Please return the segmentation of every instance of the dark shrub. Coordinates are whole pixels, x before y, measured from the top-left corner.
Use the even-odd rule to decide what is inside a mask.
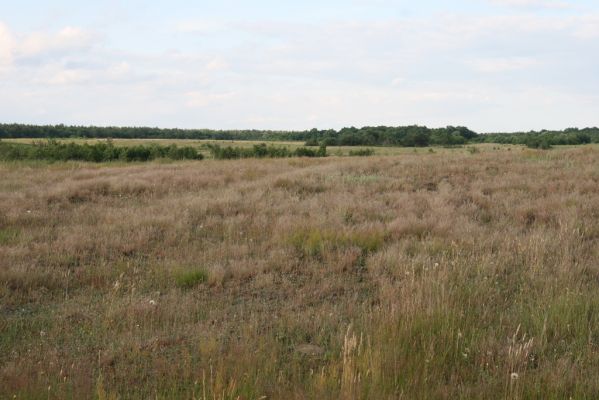
[[[350,156],[370,156],[374,155],[375,151],[373,149],[368,148],[364,149],[350,150],[349,153]]]

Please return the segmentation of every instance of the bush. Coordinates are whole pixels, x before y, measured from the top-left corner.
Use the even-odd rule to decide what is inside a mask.
[[[545,137],[541,137],[533,136],[534,137],[529,137],[526,141],[526,146],[530,148],[543,149],[551,149],[552,145],[549,138]]]
[[[324,144],[321,144],[317,153],[317,157],[326,157],[327,155],[326,145]]]
[[[374,155],[375,151],[373,149],[368,148],[364,149],[350,150],[349,153],[350,156],[370,156]]]
[[[176,160],[191,159],[201,159],[204,157],[200,154],[199,154],[195,148],[188,146],[179,148],[173,145],[174,146],[169,147],[167,158]]]
[[[255,145],[250,148],[226,146],[228,147],[222,147],[216,144],[207,144],[206,147],[215,159],[229,159],[252,158],[281,158],[294,156],[301,157],[326,157],[326,146],[321,145],[317,151],[306,147],[299,147],[292,152],[286,147],[278,146],[266,146],[266,144],[259,144]]]

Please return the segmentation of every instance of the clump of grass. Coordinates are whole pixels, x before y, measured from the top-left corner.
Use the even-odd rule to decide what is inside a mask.
[[[11,228],[2,228],[4,229],[0,229],[0,245],[7,245],[15,242],[18,238],[21,232],[17,229]]]
[[[368,184],[375,183],[381,180],[381,176],[374,174],[349,174],[343,176],[343,180],[348,183],[361,184]]]
[[[357,247],[364,253],[369,253],[378,250],[384,242],[386,234],[380,230],[367,230],[361,231],[339,232],[331,230],[314,228],[308,229],[302,228],[291,234],[289,238],[289,243],[306,256],[319,257],[330,250],[353,247]]]
[[[385,232],[378,230],[369,230],[365,231],[358,231],[347,234],[342,237],[342,241],[348,245],[352,246],[356,246],[360,248],[364,253],[371,253],[376,251],[381,248],[385,240]]]
[[[189,289],[199,285],[208,281],[208,274],[206,270],[202,268],[195,268],[190,270],[179,271],[175,273],[175,282],[177,286],[183,289]]]
[[[329,231],[317,229],[318,228],[306,229],[302,228],[292,233],[289,238],[288,241],[296,250],[308,256],[316,257],[322,255],[328,247],[331,247],[335,242],[335,233]]]

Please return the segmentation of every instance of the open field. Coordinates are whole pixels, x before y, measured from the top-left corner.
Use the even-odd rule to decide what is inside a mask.
[[[484,144],[473,151],[466,149],[436,149],[376,148],[376,152],[395,152],[392,156],[187,161],[167,164],[0,163],[0,398],[99,398],[295,399],[538,398],[599,398],[599,148],[588,146],[543,151]]]

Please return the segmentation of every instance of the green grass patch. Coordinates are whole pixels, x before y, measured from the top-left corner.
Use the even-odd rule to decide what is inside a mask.
[[[0,245],[6,245],[15,243],[18,239],[20,235],[20,231],[18,229],[12,228],[1,228],[0,231]]]
[[[189,289],[206,282],[208,279],[208,274],[206,270],[202,268],[198,268],[191,270],[179,271],[175,273],[175,282],[178,287],[185,289]]]
[[[307,256],[314,257],[321,257],[325,252],[337,249],[352,247],[359,247],[365,254],[377,251],[384,243],[386,239],[386,233],[379,229],[369,229],[346,232],[337,232],[332,230],[313,228],[308,229],[300,229],[292,233],[287,241],[300,252]]]

